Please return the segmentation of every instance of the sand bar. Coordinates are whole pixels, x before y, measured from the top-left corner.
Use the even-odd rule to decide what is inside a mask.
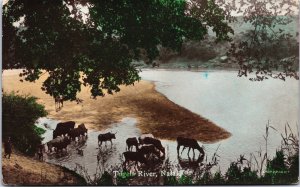
[[[155,90],[155,86],[152,82],[144,81],[136,82],[135,86],[121,86],[121,91],[112,95],[108,95],[94,99],[90,98],[89,88],[83,87],[78,97],[84,101],[78,105],[76,102],[64,102],[64,107],[59,111],[55,111],[55,106],[54,99],[50,96],[44,93],[41,89],[42,83],[45,79],[47,75],[43,75],[39,80],[34,83],[26,82],[19,82],[18,70],[3,71],[3,86],[4,92],[9,92],[14,91],[20,94],[29,94],[38,97],[38,102],[44,105],[49,114],[49,118],[65,121],[73,120],[77,123],[84,123],[89,129],[102,130],[109,128],[111,124],[119,121],[125,117],[135,117],[138,121],[138,127],[145,133],[151,133],[157,138],[174,140],[179,136],[194,138],[203,142],[215,142],[229,137],[230,133],[208,120],[174,103]]]

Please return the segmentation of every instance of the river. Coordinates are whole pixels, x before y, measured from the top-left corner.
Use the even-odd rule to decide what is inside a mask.
[[[226,71],[193,72],[189,71],[150,70],[144,70],[140,74],[143,80],[153,81],[156,86],[156,90],[163,94],[169,99],[175,103],[211,121],[230,132],[232,136],[230,138],[211,144],[199,143],[204,146],[208,161],[218,147],[219,163],[219,169],[224,172],[229,166],[230,162],[235,161],[242,155],[249,158],[250,153],[256,153],[260,150],[265,153],[265,141],[263,137],[266,133],[266,125],[268,122],[275,130],[269,129],[268,143],[267,151],[270,158],[281,145],[281,138],[280,133],[284,132],[285,124],[289,123],[293,131],[297,131],[299,108],[299,92],[298,81],[291,79],[284,81],[271,79],[261,82],[253,82],[244,77],[238,78],[236,72]],[[136,126],[136,120],[133,118],[124,118],[120,123],[112,124],[112,127],[103,132],[98,132],[90,131],[87,140],[76,144],[73,142],[66,155],[60,156],[53,154],[47,156],[46,161],[52,163],[62,165],[72,169],[76,168],[76,163],[86,167],[89,175],[93,175],[98,168],[96,156],[99,152],[103,156],[105,167],[112,165],[121,163],[121,154],[126,150],[125,143],[126,138],[136,136],[140,136],[140,131]],[[112,147],[109,142],[107,147],[103,146],[99,149],[97,143],[97,137],[99,133],[110,132],[117,132],[117,137]],[[176,149],[176,142],[163,140],[162,143],[167,149],[167,154],[173,164],[179,164]],[[58,121],[42,118],[39,122],[39,126],[44,128],[42,124],[47,123],[50,128],[46,131],[44,142],[49,141],[52,137],[52,130]],[[84,156],[80,156],[75,152],[78,147],[84,150]],[[187,159],[186,150],[183,155],[183,159]]]
[[[248,155],[261,149],[265,151],[265,141],[263,137],[266,133],[266,124],[268,123],[277,130],[269,129],[268,151],[269,155],[274,155],[276,149],[280,147],[281,139],[280,133],[284,133],[285,124],[289,123],[293,131],[297,133],[297,126],[299,122],[299,82],[294,79],[288,79],[284,81],[273,79],[257,82],[253,82],[244,77],[237,77],[237,72],[231,71],[206,71],[200,72],[159,70],[155,71],[151,70],[145,70],[140,74],[144,80],[154,81],[156,86],[156,90],[163,94],[169,99],[179,105],[212,121],[219,126],[229,131],[232,135],[231,137],[215,144],[221,144],[218,152],[222,157],[223,162],[228,168],[229,161],[235,161],[240,154]],[[218,146],[211,144],[207,147],[212,148]]]

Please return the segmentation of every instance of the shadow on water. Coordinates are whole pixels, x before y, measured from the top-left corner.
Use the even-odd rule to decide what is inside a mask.
[[[132,118],[125,118],[119,123],[112,124],[111,128],[104,131],[97,131],[89,130],[87,137],[74,141],[67,147],[67,151],[65,150],[59,153],[54,152],[45,154],[45,161],[54,164],[60,165],[75,171],[78,166],[85,168],[89,176],[94,176],[98,169],[100,161],[104,168],[107,169],[119,165],[119,166],[123,165],[124,158],[121,154],[126,151],[126,139],[130,137],[138,137],[141,135],[141,131],[136,126],[136,119]],[[200,165],[204,158],[204,156],[196,153],[194,158],[187,157],[187,151],[185,151],[178,158],[176,149],[177,143],[174,141],[162,140],[162,145],[166,148],[166,152],[168,160],[173,165],[177,165],[182,169],[192,169]],[[43,135],[43,144],[51,140],[52,140],[53,131],[56,127],[56,125],[59,121],[46,118],[40,118],[36,125],[46,130],[46,131]],[[137,168],[133,162],[126,166],[126,170],[146,170],[157,171],[161,166],[165,164],[166,160],[157,159],[154,155],[150,155],[148,166],[140,165]],[[98,142],[98,134],[109,132],[116,133],[116,139],[112,139],[112,144],[108,141],[99,147]],[[83,155],[78,154],[78,149],[83,150]]]

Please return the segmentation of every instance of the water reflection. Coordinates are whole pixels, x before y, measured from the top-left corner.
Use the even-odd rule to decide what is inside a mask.
[[[178,153],[177,160],[178,158],[178,162],[182,169],[186,170],[191,169],[196,169],[200,167],[201,166],[203,166],[203,163],[202,163],[204,159],[205,155],[203,154],[199,154],[198,158],[196,157],[195,159],[195,155],[191,158],[192,157],[188,156],[188,159],[186,159],[182,158]]]

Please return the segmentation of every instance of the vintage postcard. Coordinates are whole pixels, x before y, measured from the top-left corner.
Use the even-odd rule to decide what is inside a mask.
[[[299,184],[299,176],[299,2],[295,0],[150,0],[144,1],[124,0],[3,0],[2,6],[2,159],[1,185],[50,185],[81,186],[96,185],[100,186],[115,185],[275,185]]]

